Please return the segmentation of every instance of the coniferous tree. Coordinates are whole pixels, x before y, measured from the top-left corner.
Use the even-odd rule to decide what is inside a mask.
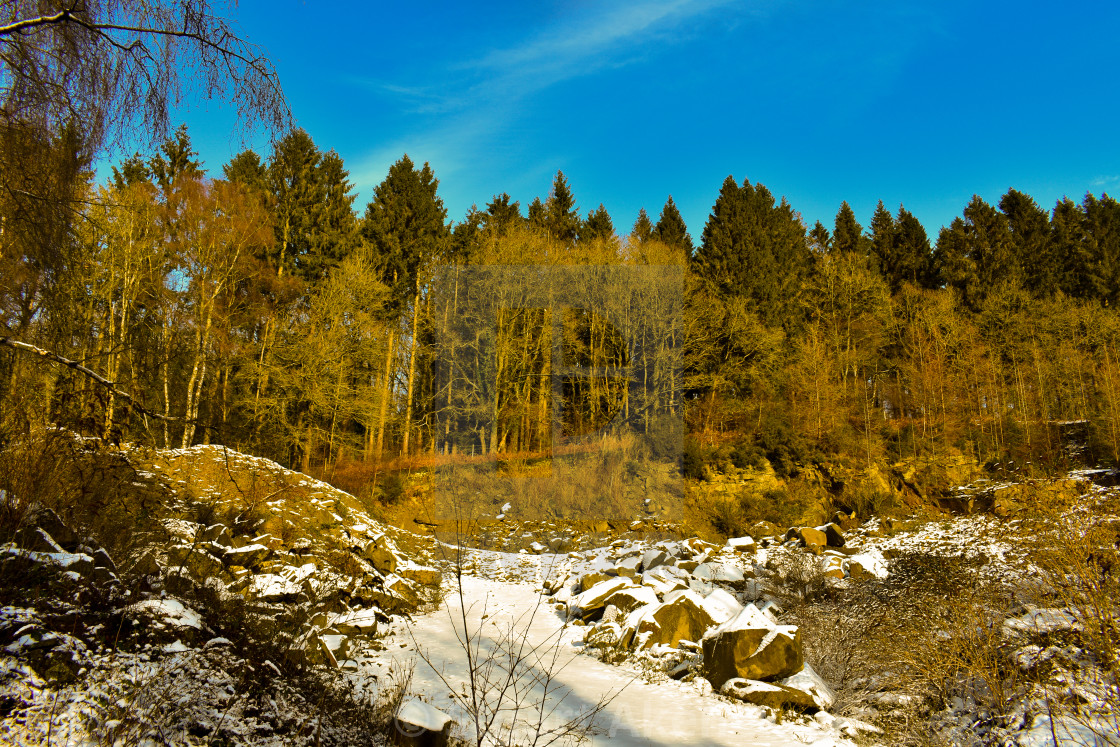
[[[528,207],[527,222],[530,228],[537,231],[545,231],[547,227],[547,217],[545,205],[541,201],[539,197],[535,197]]]
[[[160,147],[159,152],[149,160],[148,168],[155,182],[165,193],[169,192],[178,178],[198,178],[204,174],[203,163],[197,159],[197,153],[192,146],[186,125],[180,125],[172,137],[166,140]]]
[[[808,232],[808,240],[810,248],[817,254],[827,254],[831,249],[832,237],[827,228],[822,224],[820,220],[816,220],[814,227]]]
[[[653,235],[668,246],[683,248],[690,255],[693,250],[693,244],[685,223],[670,194],[663,208],[658,221],[653,230]]]
[[[245,150],[233,157],[230,162],[223,166],[223,172],[226,180],[243,185],[252,193],[265,193],[268,188],[268,170],[258,154],[252,150]]]
[[[1097,298],[1099,290],[1093,270],[1089,244],[1085,235],[1084,214],[1080,206],[1066,197],[1056,203],[1051,220],[1050,247],[1055,260],[1059,288],[1065,295],[1078,299]]]
[[[337,265],[355,245],[357,224],[353,215],[352,204],[355,198],[350,192],[352,188],[341,159],[334,151],[322,153],[303,129],[292,131],[276,144],[268,166],[268,178],[275,218],[276,248],[273,256],[267,259],[279,275],[294,274],[308,281],[319,281],[329,268]]]
[[[373,198],[367,207],[361,231],[375,264],[381,267],[397,311],[405,314],[411,301],[411,327],[406,401],[403,408],[402,453],[408,454],[411,435],[420,328],[422,273],[424,265],[441,257],[447,248],[449,234],[443,202],[437,193],[438,181],[428,163],[418,170],[406,154],[391,167],[386,178],[375,188]],[[383,447],[387,404],[391,390],[390,366],[393,346],[391,337],[386,356],[386,368],[382,383],[382,404],[377,442],[379,456]]]
[[[761,317],[772,324],[792,321],[801,276],[811,261],[804,228],[798,215],[784,199],[777,204],[768,189],[761,184],[752,185],[747,179],[739,187],[730,175],[725,181],[704,230],[702,245],[692,259],[697,272],[728,294],[744,296],[752,301]]]
[[[640,244],[649,241],[653,236],[654,228],[643,206],[630,232],[631,239]]]
[[[843,201],[835,218],[832,245],[834,251],[845,253],[863,253],[865,240],[862,233],[862,227],[857,221],[853,210],[847,202]]]
[[[485,213],[480,216],[482,228],[499,236],[505,236],[511,228],[521,225],[524,221],[520,211],[520,206],[517,201],[513,201],[507,192],[493,197],[491,201],[487,204]]]
[[[1120,302],[1120,202],[1105,194],[1098,198],[1088,192],[1082,202],[1082,212],[1084,216],[1084,234],[1087,241],[1093,282],[1097,290],[1096,296],[1108,305],[1113,306]]]
[[[893,260],[884,270],[884,275],[890,284],[892,291],[897,291],[903,281],[920,287],[933,288],[939,287],[940,283],[932,266],[932,248],[925,229],[915,216],[900,205],[895,224],[896,228],[894,246]]]
[[[545,204],[545,227],[550,237],[566,245],[574,243],[578,237],[581,225],[578,209],[569,185],[562,171],[558,171],[554,179],[552,188],[549,198]]]
[[[881,273],[886,274],[884,269],[892,260],[895,253],[896,227],[893,216],[885,207],[883,201],[879,200],[873,214],[870,229],[870,247],[872,256]]]
[[[1011,188],[1000,200],[999,207],[1007,219],[1012,238],[1012,247],[1017,263],[1022,270],[1023,287],[1036,296],[1048,296],[1057,290],[1058,272],[1050,253],[1051,248],[1049,216],[1030,196]]]
[[[963,212],[963,217],[954,219],[950,226],[941,230],[936,247],[937,263],[945,282],[959,289],[966,304],[977,311],[984,298],[999,287],[1018,285],[1020,272],[1014,254],[1012,237],[1006,216],[975,195]]]
[[[614,230],[613,223],[604,205],[600,204],[598,208],[589,213],[580,230],[579,237],[580,241],[609,240],[614,239]]]

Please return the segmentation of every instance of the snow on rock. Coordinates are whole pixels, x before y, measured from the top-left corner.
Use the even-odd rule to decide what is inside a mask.
[[[283,576],[269,573],[254,576],[249,586],[249,593],[256,598],[266,601],[277,601],[298,595],[302,592],[302,588]]]
[[[125,612],[135,615],[143,615],[151,619],[154,624],[158,627],[201,629],[202,623],[200,615],[177,599],[171,598],[145,600],[131,605],[125,608]]]
[[[1082,626],[1071,611],[1067,609],[1043,608],[1030,607],[1027,612],[1017,617],[1007,619],[1004,623],[1004,629],[1013,634],[1032,635],[1045,635],[1060,632],[1072,632],[1081,630]]]
[[[395,717],[397,727],[403,735],[410,737],[420,744],[425,738],[425,733],[436,735],[443,733],[453,722],[452,717],[431,705],[416,698],[412,698],[402,704]]]
[[[704,656],[704,676],[718,689],[729,679],[736,677],[753,680],[776,680],[791,676],[801,670],[804,664],[799,630],[796,626],[776,625],[752,604],[748,604],[739,614],[705,634],[702,641]]]
[[[836,699],[835,693],[831,688],[809,663],[805,662],[801,670],[793,675],[781,680],[779,684],[808,694],[817,708],[826,709],[832,706]]]

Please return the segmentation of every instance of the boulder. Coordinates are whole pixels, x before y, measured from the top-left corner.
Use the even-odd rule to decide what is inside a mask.
[[[59,516],[50,508],[39,508],[28,515],[24,521],[25,527],[42,529],[47,535],[65,551],[73,551],[79,543],[79,538],[76,533],[63,523]],[[18,538],[15,543],[19,545]]]
[[[611,578],[611,575],[602,571],[590,571],[581,577],[580,582],[580,591],[586,591],[598,584]]]
[[[638,575],[642,557],[635,555],[629,557],[623,558],[619,560],[614,564],[613,569],[616,575],[623,576],[634,577]]]
[[[378,627],[378,615],[383,613],[377,608],[369,608],[350,611],[337,615],[331,616],[328,621],[329,627],[333,628],[342,634],[351,635],[374,635]]]
[[[618,591],[635,585],[630,579],[623,577],[615,577],[601,582],[582,592],[570,601],[569,606],[569,611],[586,619],[605,607],[606,601]]]
[[[666,564],[669,559],[669,555],[663,550],[654,548],[648,551],[642,556],[641,563],[641,567],[643,571],[648,571],[661,565]]]
[[[751,525],[747,530],[748,534],[757,540],[763,537],[770,537],[780,535],[782,531],[774,524],[767,521],[759,521]]]
[[[815,671],[807,661],[800,671],[784,679],[780,680],[777,684],[806,694],[811,698],[812,704],[821,709],[827,709],[832,706],[836,699],[835,693],[827,683]]]
[[[756,705],[769,707],[778,711],[788,707],[806,709],[814,709],[819,708],[809,694],[797,689],[778,684],[736,677],[726,681],[720,689],[720,694]]]
[[[376,539],[367,544],[363,551],[363,557],[369,561],[378,572],[385,574],[391,574],[396,572],[399,561],[396,555],[392,551],[384,542],[383,538]]]
[[[705,632],[715,622],[704,605],[702,597],[691,591],[682,591],[675,595],[671,601],[664,602],[648,611],[637,626],[637,634],[644,639],[643,646],[647,648],[659,644],[675,648],[682,639],[695,642],[702,638]],[[641,635],[649,632],[648,636]]]
[[[716,563],[702,563],[691,574],[702,581],[729,583],[733,584],[745,581],[745,575],[743,571],[735,566]]]
[[[62,553],[66,551],[56,542],[47,531],[40,527],[29,527],[18,532],[15,538],[15,545],[22,549],[34,552],[47,553]]]
[[[823,529],[826,537],[826,542],[827,546],[836,548],[845,546],[845,538],[840,527],[834,523],[830,523],[819,529]]]
[[[422,585],[431,586],[439,586],[442,579],[442,574],[438,569],[426,566],[422,566],[411,562],[406,562],[398,567],[397,572],[401,577]]]
[[[605,605],[612,605],[619,609],[623,614],[628,614],[634,610],[647,605],[655,605],[659,602],[656,592],[648,586],[638,586],[636,587],[624,588],[616,592],[606,599]]]
[[[810,527],[801,527],[797,532],[797,536],[804,547],[812,546],[823,547],[828,545],[826,532],[819,529]]]
[[[411,698],[403,703],[394,716],[394,729],[391,735],[394,743],[400,745],[413,745],[427,747],[443,747],[449,743],[451,730],[454,722],[450,716],[436,708],[416,698]]]
[[[844,558],[834,555],[828,554],[821,557],[821,566],[822,572],[826,577],[840,579],[845,578],[844,563]]]
[[[754,538],[749,536],[729,538],[726,543],[728,548],[736,552],[746,552],[753,553],[758,548]]]
[[[801,670],[804,664],[800,635],[797,626],[776,625],[751,603],[733,618],[708,632],[702,640],[704,659],[704,675],[717,690],[728,680],[737,677],[754,680],[771,681],[791,676]]]
[[[722,589],[716,589],[704,597],[705,607],[717,625],[725,622],[738,614],[743,608],[736,598]]]

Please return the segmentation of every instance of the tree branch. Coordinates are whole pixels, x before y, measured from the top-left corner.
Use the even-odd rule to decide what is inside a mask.
[[[6,337],[0,337],[0,345],[36,355],[47,360],[66,366],[85,375],[101,386],[106,388],[116,396],[126,400],[142,413],[160,420],[170,422],[179,422],[182,418],[163,415],[150,410],[132,396],[116,388],[115,384],[94,371],[72,360],[63,357],[48,350]]]

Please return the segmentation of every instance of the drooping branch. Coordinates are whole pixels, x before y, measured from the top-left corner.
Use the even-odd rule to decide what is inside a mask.
[[[63,357],[51,351],[6,337],[0,337],[0,344],[16,350],[32,354],[79,372],[91,379],[97,384],[107,389],[113,394],[129,402],[142,414],[167,422],[181,422],[182,418],[164,415],[153,411],[148,408],[131,395],[118,389],[115,383],[75,361]]]

